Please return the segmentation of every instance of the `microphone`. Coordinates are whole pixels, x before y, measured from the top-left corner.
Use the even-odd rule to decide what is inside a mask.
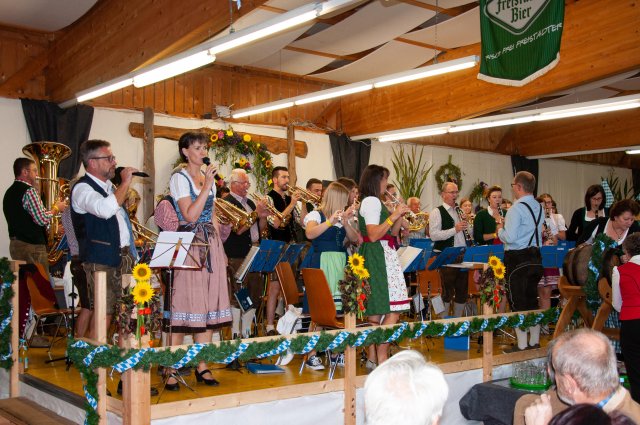
[[[203,157],[202,162],[203,160],[203,164],[209,166],[211,163],[211,161],[209,157]],[[217,172],[214,176],[214,179],[218,182],[223,181],[223,179]]]
[[[133,176],[144,177],[149,177],[149,175],[145,172],[137,171],[132,173]]]
[[[121,182],[121,172],[123,171],[124,167],[117,167],[115,170],[115,175],[112,181],[114,184],[119,185]],[[137,171],[132,173],[133,176],[144,177],[148,177],[150,176],[146,173],[141,171]]]

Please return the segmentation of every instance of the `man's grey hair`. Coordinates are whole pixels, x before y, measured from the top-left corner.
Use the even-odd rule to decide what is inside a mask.
[[[365,424],[370,425],[430,425],[442,415],[443,408],[448,396],[448,386],[441,370],[432,363],[427,363],[422,355],[418,351],[406,350],[395,355],[376,368],[367,378],[364,388]]]
[[[441,193],[442,193],[446,192],[449,186],[454,185],[457,187],[457,184],[453,182],[444,182],[442,186]]]
[[[237,182],[240,181],[239,175],[243,175],[248,175],[247,174],[246,170],[240,168],[236,168],[231,171],[231,173],[229,179],[229,183]]]
[[[553,368],[556,375],[567,375],[572,377],[581,391],[589,397],[594,397],[610,393],[618,387],[619,381],[615,352],[609,339],[603,334],[588,328],[583,328],[561,334],[555,342],[552,356]]]

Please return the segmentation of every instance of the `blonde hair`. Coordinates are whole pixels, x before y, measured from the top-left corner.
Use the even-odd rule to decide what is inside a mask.
[[[342,210],[347,206],[349,194],[350,191],[343,185],[333,181],[324,191],[322,201],[317,210],[321,211],[326,217],[330,217],[335,211]]]

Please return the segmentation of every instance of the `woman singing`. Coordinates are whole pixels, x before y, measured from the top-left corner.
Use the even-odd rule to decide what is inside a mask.
[[[202,172],[203,160],[207,155],[207,138],[206,134],[189,132],[182,135],[179,141],[179,153],[187,167],[173,174],[170,180],[171,195],[177,205],[176,209],[180,223],[179,231],[190,231],[195,233],[194,243],[208,244],[208,246],[191,246],[185,264],[196,268],[192,270],[175,270],[171,310],[172,345],[182,344],[185,333],[194,333],[195,343],[211,343],[213,329],[231,320],[230,306],[226,272],[226,258],[214,212],[215,184],[216,166],[208,165]],[[219,385],[218,381],[214,379],[205,362],[201,361],[194,372],[198,382],[203,382],[207,385]],[[174,391],[179,389],[177,380],[172,376],[167,380],[166,388]]]
[[[586,226],[592,221],[600,217],[607,217],[607,212],[605,208],[605,192],[601,185],[592,185],[587,189],[584,200],[585,204],[585,207],[579,208],[573,213],[569,227],[566,233],[566,239],[572,241],[577,241],[582,234]]]
[[[488,208],[478,212],[474,220],[473,234],[475,242],[479,245],[484,245],[499,244],[502,242],[497,238],[496,229],[497,223],[502,223],[507,212],[501,209],[502,197],[502,189],[498,186],[492,186],[485,191],[485,198],[488,202]]]
[[[360,253],[365,259],[364,265],[370,274],[371,294],[368,301],[365,313],[368,317],[369,322],[375,325],[382,324],[394,324],[398,322],[400,312],[409,309],[409,301],[405,282],[396,251],[390,247],[390,243],[399,233],[403,215],[409,210],[407,206],[401,203],[397,205],[392,214],[383,204],[382,197],[387,187],[387,180],[390,172],[385,168],[378,165],[369,165],[364,171],[360,180],[359,189],[362,199],[359,211],[359,225],[364,241],[360,249]],[[367,363],[367,369],[373,369],[378,364],[384,362],[388,357],[388,343],[376,345],[370,344]]]

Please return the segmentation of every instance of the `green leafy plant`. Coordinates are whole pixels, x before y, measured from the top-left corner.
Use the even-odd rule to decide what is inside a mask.
[[[601,178],[602,180],[607,182],[612,193],[614,197],[614,201],[619,201],[625,199],[631,199],[636,197],[637,193],[633,185],[633,182],[629,182],[629,180],[622,181],[618,176],[615,176],[613,169],[610,169],[608,178]]]
[[[418,157],[415,146],[412,147],[410,156],[406,154],[402,145],[400,145],[398,150],[393,149],[393,157],[392,162],[395,173],[397,179],[394,183],[398,189],[401,195],[405,200],[411,197],[416,197],[420,198],[429,172],[434,166],[427,167],[426,161],[423,165],[423,149],[421,149]]]

